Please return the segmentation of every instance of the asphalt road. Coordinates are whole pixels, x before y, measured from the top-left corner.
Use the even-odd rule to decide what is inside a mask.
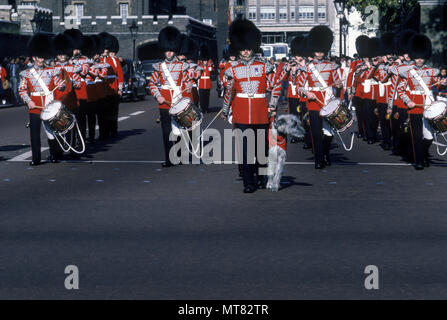
[[[420,173],[376,145],[370,146],[358,140],[350,154],[334,143],[334,166],[324,171],[314,171],[311,152],[302,150],[301,144],[289,144],[287,164],[280,193],[261,191],[244,196],[236,165],[184,165],[162,170],[160,163],[163,159],[160,127],[155,121],[159,112],[150,96],[143,102],[121,104],[120,138],[95,145],[82,160],[30,168],[26,109],[22,108],[0,109],[0,299],[51,299],[134,299],[391,299],[447,298],[447,264],[446,161],[435,158],[435,165]],[[65,269],[69,265],[77,265],[80,273],[80,290],[71,291],[64,289]],[[365,270],[369,264],[379,267],[379,290],[365,290]],[[230,126],[220,120],[211,126],[220,130]],[[217,108],[221,103],[213,93],[212,105]],[[214,113],[207,115],[206,124],[213,118]]]

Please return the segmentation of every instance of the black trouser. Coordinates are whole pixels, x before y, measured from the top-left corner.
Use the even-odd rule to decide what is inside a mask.
[[[310,130],[310,123],[308,123],[309,119],[309,116],[306,121],[304,118],[304,117],[308,111],[306,104],[306,102],[301,102],[299,103],[300,109],[300,118],[302,122],[303,127],[305,130],[304,142],[306,146],[310,147],[312,146],[312,142]]]
[[[358,133],[364,137],[366,136],[366,131],[364,125],[363,108],[364,110],[364,100],[358,97],[354,96],[353,99],[353,104],[355,108],[356,115],[358,128]]]
[[[310,125],[311,136],[313,149],[314,152],[315,164],[323,163],[325,156],[329,158],[331,145],[333,137],[325,136],[323,133],[323,119],[320,115],[319,111],[309,111]]]
[[[88,136],[88,139],[94,140],[95,136],[97,120],[96,121],[97,117],[98,110],[97,112],[98,105],[98,101],[94,101],[96,102],[88,102],[87,115]]]
[[[159,109],[160,115],[160,119],[162,132],[163,142],[165,154],[165,161],[170,164],[169,154],[171,149],[174,144],[169,138],[172,130],[171,119],[171,117],[168,109]]]
[[[99,137],[101,140],[106,139],[109,135],[108,125],[107,120],[107,114],[108,102],[106,98],[103,98],[96,102],[96,106],[95,110],[98,118],[99,133]]]
[[[111,135],[116,135],[118,132],[118,124],[119,110],[120,98],[119,94],[111,97],[111,102],[110,121],[110,125],[109,129]]]
[[[386,119],[387,115],[388,105],[384,103],[378,103],[377,105],[379,113],[379,118],[382,135],[383,140],[384,144],[391,145],[391,126],[390,121]]]
[[[40,139],[41,132],[42,122],[39,114],[33,114],[29,113],[30,127],[30,141],[31,145],[32,157],[33,162],[37,163],[41,161],[41,137]],[[50,154],[54,159],[58,159],[61,155],[61,151],[56,140],[48,140],[48,144],[50,149]]]
[[[290,114],[294,115],[299,116],[298,114],[298,110],[297,109],[300,105],[300,100],[296,98],[288,98],[289,106],[289,114]]]
[[[199,89],[199,93],[200,105],[203,112],[208,112],[210,99],[210,89]]]
[[[377,137],[377,116],[375,112],[376,106],[376,101],[374,100],[368,99],[364,99],[363,108],[363,116],[365,125],[364,126],[367,139],[370,140],[375,141]]]
[[[409,140],[408,134],[404,130],[404,125],[408,117],[407,109],[398,108],[394,105],[392,113],[392,125],[393,147],[393,152],[401,152],[404,156],[408,155],[408,150]]]
[[[423,124],[422,119],[423,115],[419,114],[410,114],[410,128],[412,145],[413,155],[415,163],[419,165],[423,165],[425,156],[425,150],[423,138]]]
[[[86,137],[87,123],[87,116],[89,107],[89,103],[85,100],[79,100],[79,109],[76,116],[77,120],[79,124],[79,128],[82,136],[85,140]]]
[[[259,182],[266,177],[259,175],[259,168],[267,168],[267,163],[260,163],[258,156],[258,134],[260,138],[264,133],[264,142],[265,160],[268,156],[268,124],[253,125],[243,124],[235,124],[234,126],[236,130],[239,129],[243,134],[249,130],[253,130],[254,136],[254,141],[248,141],[247,137],[252,135],[243,136],[242,141],[240,137],[236,136],[236,143],[243,143],[238,150],[242,151],[242,166],[240,166],[240,170],[242,171],[242,175],[244,184],[244,187],[253,186],[257,186],[256,175]],[[254,155],[248,154],[249,149],[255,152],[255,159],[254,164],[252,159],[247,157]],[[256,146],[249,148],[249,144],[254,142]]]

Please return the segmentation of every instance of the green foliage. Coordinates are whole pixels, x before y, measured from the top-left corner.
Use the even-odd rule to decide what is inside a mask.
[[[418,0],[404,0],[400,1],[404,4],[401,5],[399,0],[348,0],[347,5],[349,9],[356,8],[362,15],[365,19],[365,11],[366,7],[373,5],[379,7],[380,20],[380,24],[381,28],[389,30],[400,24],[401,20],[401,14],[403,9],[404,14],[411,12],[416,5],[418,4]]]

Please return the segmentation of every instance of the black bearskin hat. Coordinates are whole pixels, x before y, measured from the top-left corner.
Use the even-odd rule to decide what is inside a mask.
[[[308,42],[309,48],[312,52],[324,52],[326,55],[331,49],[334,37],[333,36],[333,32],[326,26],[317,26],[312,29],[309,34]]]
[[[69,29],[64,31],[64,35],[70,37],[73,44],[73,49],[81,49],[81,48],[83,44],[83,35],[81,31],[77,29]]]
[[[296,36],[292,41],[290,46],[291,48],[291,52],[292,56],[305,56],[307,43],[306,38],[303,36]]]
[[[159,34],[158,39],[160,49],[164,52],[171,51],[177,53],[178,53],[181,45],[182,40],[180,31],[176,28],[172,26],[168,26],[161,30]]]
[[[237,19],[233,21],[229,28],[229,38],[231,44],[237,52],[239,52],[248,49],[253,50],[255,53],[261,44],[261,33],[259,29],[255,25],[252,21],[243,18],[241,19]]]
[[[53,38],[53,43],[54,53],[56,56],[59,55],[66,55],[70,57],[72,56],[73,52],[73,44],[71,39],[69,36],[60,33]]]
[[[432,51],[432,44],[430,39],[426,36],[422,34],[415,34],[410,38],[409,43],[409,52],[411,59],[421,58],[427,60],[431,57]]]
[[[370,58],[381,56],[383,56],[383,50],[381,46],[381,42],[379,38],[375,37],[371,38],[370,38],[368,42],[368,55],[366,55]]]
[[[36,57],[48,59],[52,58],[54,55],[52,45],[52,41],[50,37],[50,36],[43,34],[37,34],[30,38],[30,39],[28,43],[28,50],[29,54],[33,57]]]
[[[109,51],[111,52],[118,53],[120,48],[119,41],[115,36],[111,35],[110,34],[111,47],[110,45]]]
[[[395,34],[391,32],[385,32],[381,37],[381,44],[383,51],[383,55],[390,55],[394,54],[395,50],[394,44],[395,38]]]
[[[395,41],[395,50],[398,55],[408,54],[409,52],[409,42],[410,38],[416,33],[412,30],[408,29],[402,31],[396,36]]]
[[[356,49],[358,54],[360,58],[364,58],[369,56],[368,49],[369,51],[369,37],[365,35],[360,35],[362,36],[357,37],[356,42]]]
[[[93,40],[92,36],[83,36],[83,44],[81,50],[84,55],[90,58],[91,58],[95,55],[97,50],[96,46],[96,42]]]
[[[101,32],[98,36],[100,37],[102,44],[103,49],[111,51],[114,49],[114,43],[113,36],[110,34],[106,32]]]
[[[179,55],[183,55],[187,57],[187,59],[192,59],[196,54],[197,48],[196,44],[192,39],[185,35],[182,35],[182,40],[180,48],[178,53]]]
[[[207,45],[203,45],[200,47],[199,60],[206,61],[210,59],[210,57],[209,50]]]
[[[92,35],[91,38],[93,40],[94,44],[95,51],[94,54],[98,54],[100,55],[104,52],[103,41],[102,41],[100,36],[98,35]]]

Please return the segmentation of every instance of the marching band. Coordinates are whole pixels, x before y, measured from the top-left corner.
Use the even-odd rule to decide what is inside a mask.
[[[225,48],[218,69],[218,93],[223,100],[222,117],[241,133],[251,129],[259,138],[258,131],[269,132],[275,125],[283,82],[287,84],[288,111],[291,115],[298,118],[305,131],[302,148],[312,150],[317,171],[331,165],[330,150],[335,136],[343,140],[341,134],[351,127],[355,118],[357,122],[357,137],[372,145],[378,142],[381,136],[383,149],[414,163],[415,169],[422,170],[430,165],[430,148],[434,141],[439,150],[438,135],[447,132],[447,104],[434,95],[434,91],[442,95],[447,85],[446,77],[440,77],[440,70],[425,65],[432,54],[432,43],[426,36],[406,29],[398,34],[386,33],[379,38],[362,35],[356,41],[358,57],[349,64],[329,60],[328,55],[333,43],[333,33],[327,26],[315,26],[307,37],[297,36],[291,43],[291,57],[287,62],[276,65],[263,58],[261,47],[261,32],[250,20],[238,19],[232,22],[229,31],[229,43]],[[120,97],[123,89],[123,73],[116,54],[119,50],[118,40],[108,33],[86,36],[77,30],[69,30],[52,38],[39,34],[30,39],[29,50],[33,58],[33,67],[21,73],[20,96],[28,106],[29,111],[33,165],[41,163],[40,140],[41,112],[55,100],[60,101],[73,113],[80,128],[80,134],[69,133],[75,146],[82,140],[94,141],[96,121],[99,125],[100,139],[116,136]],[[165,156],[163,167],[171,167],[170,153],[173,143],[171,134],[178,136],[182,129],[191,129],[190,120],[202,120],[210,105],[211,76],[214,71],[214,65],[206,45],[197,46],[193,40],[171,25],[159,32],[158,43],[164,56],[162,61],[153,65],[153,72],[149,82],[149,90],[158,103]],[[239,168],[244,184],[244,193],[252,193],[267,186],[267,178],[259,173],[264,165],[257,159],[247,157],[249,140],[243,139],[239,148],[242,158]],[[44,123],[50,149],[50,162],[58,162],[62,156],[54,130]],[[263,142],[256,141],[256,147],[263,144],[267,153],[269,148],[268,133]],[[46,61],[56,57],[54,67],[49,67]],[[295,136],[291,143],[299,142]]]

